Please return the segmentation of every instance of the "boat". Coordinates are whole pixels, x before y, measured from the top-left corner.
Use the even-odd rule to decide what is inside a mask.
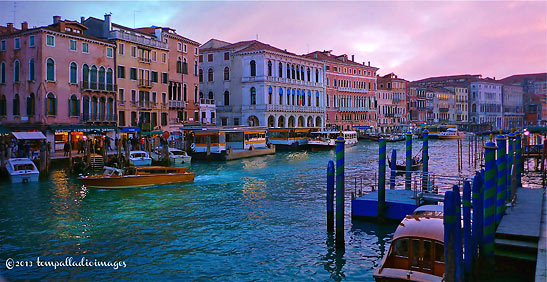
[[[455,128],[447,128],[446,131],[440,132],[437,134],[437,138],[440,139],[462,139],[466,136],[461,132],[460,132]]]
[[[268,144],[272,144],[275,145],[277,149],[286,150],[294,150],[305,149],[308,143],[308,139],[313,131],[319,130],[315,128],[269,128],[268,131]]]
[[[423,132],[424,130],[428,130],[428,135],[430,139],[455,139],[462,138],[465,136],[457,130],[457,126],[455,125],[427,125],[429,126],[424,126],[418,133],[419,139],[423,138]],[[444,137],[439,137],[442,136]]]
[[[7,160],[6,167],[8,174],[9,172],[10,178],[12,183],[20,183],[37,182],[39,177],[39,171],[33,161],[28,158],[11,158]]]
[[[312,132],[312,137],[308,141],[308,146],[313,150],[325,150],[332,149],[336,147],[335,141],[339,136],[343,136],[345,141],[345,147],[350,147],[354,145],[358,142],[357,135],[357,131],[318,131],[316,132]]]
[[[145,167],[129,167],[125,169],[121,169],[105,166],[103,174],[98,175],[82,176],[78,178],[86,187],[105,189],[117,189],[143,187],[158,185],[179,183],[192,182],[194,181],[194,173],[189,171],[185,168],[155,166]]]
[[[443,281],[445,269],[444,260],[444,229],[442,216],[431,216],[417,215],[407,215],[398,226],[394,234],[392,243],[388,251],[376,269],[373,275],[376,281]]]
[[[395,142],[404,141],[405,139],[405,135],[403,134],[389,134],[391,135],[387,135],[383,138],[385,138],[387,142]]]
[[[147,152],[143,151],[130,151],[130,155],[129,159],[132,166],[147,166],[151,165],[152,161],[152,160]]]
[[[192,157],[187,154],[186,151],[181,150],[174,148],[168,148],[169,154],[169,156],[171,164],[190,164],[191,160]],[[151,154],[152,159],[155,161],[161,161],[162,148],[157,147]]]
[[[412,160],[411,170],[414,171],[421,170],[423,166],[423,162],[422,159],[418,159],[417,157],[414,157]],[[406,171],[406,163],[404,160],[403,162],[397,163],[396,166],[396,170],[399,171]],[[388,164],[390,168],[391,166],[391,162],[388,158]]]

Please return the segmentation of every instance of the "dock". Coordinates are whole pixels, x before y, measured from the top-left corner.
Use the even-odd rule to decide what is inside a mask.
[[[421,204],[416,198],[413,190],[397,190],[385,189],[386,201],[386,219],[396,221],[398,222],[405,218],[406,215],[412,214],[415,209]],[[352,213],[352,217],[356,218],[371,219],[375,219],[378,215],[378,191],[374,191],[352,200],[351,205]]]

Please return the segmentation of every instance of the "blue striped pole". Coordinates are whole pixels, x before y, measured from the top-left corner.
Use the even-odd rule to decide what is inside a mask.
[[[456,255],[455,246],[457,241],[455,232],[457,219],[456,217],[454,191],[448,191],[445,193],[444,202],[443,212],[444,214],[443,218],[444,232],[444,244],[445,266],[445,281],[456,281]]]
[[[327,170],[327,231],[330,232],[334,232],[334,186],[335,182],[334,179],[335,173],[334,162],[331,160],[329,160]]]
[[[413,165],[412,158],[412,134],[410,131],[406,133],[406,174],[405,189],[410,191],[411,187],[411,177],[412,163]]]
[[[428,189],[428,162],[429,158],[428,151],[428,130],[424,130],[423,135],[423,145],[422,152],[423,168],[422,189],[424,191]]]
[[[497,148],[494,142],[489,142],[484,145],[485,151],[485,164],[484,187],[484,209],[483,220],[483,237],[484,261],[486,265],[486,269],[491,269],[494,264],[494,238],[495,234],[496,192],[496,174],[495,151]]]
[[[378,211],[377,213],[379,218],[384,218],[385,214],[385,185],[386,163],[386,139],[382,138],[379,141],[379,158],[378,181]]]
[[[396,171],[396,164],[397,156],[395,148],[393,151],[392,149],[391,160],[391,170],[390,185],[390,189],[395,189]]]
[[[507,176],[507,191],[506,195],[507,197],[506,201],[509,202],[511,201],[512,192],[511,185],[512,166],[514,155],[514,135],[515,134],[511,133],[508,136],[508,145],[507,164],[506,168]]]
[[[336,230],[335,239],[337,248],[344,248],[344,183],[344,145],[345,141],[343,137],[337,137],[336,144]]]
[[[471,200],[471,186],[469,181],[465,180],[464,182],[462,199],[463,213],[463,224],[464,246],[464,274],[465,280],[470,280],[471,275],[472,271],[472,266],[474,254],[473,245],[473,239],[471,231],[471,209],[472,205]]]
[[[496,139],[497,145],[497,158],[496,162],[497,166],[497,178],[496,211],[496,227],[500,222],[505,210],[506,190],[506,178],[507,180],[506,171],[506,159],[505,161],[506,153],[506,139],[503,135],[498,135]]]
[[[515,134],[516,138],[516,140],[514,144],[516,154],[515,158],[516,158],[517,167],[516,165],[517,181],[517,187],[522,187],[522,183],[521,180],[523,168],[521,140],[521,133],[517,131]]]
[[[455,217],[455,235],[454,233],[455,242],[460,242],[454,244],[455,252],[455,271],[456,281],[463,281],[463,254],[462,245],[463,239],[462,232],[461,217],[462,219],[461,212],[461,198],[458,185],[454,185],[453,190],[454,194],[453,194]]]
[[[482,224],[483,214],[482,216],[483,208],[483,203],[481,189],[482,191],[482,178],[480,173],[476,172],[473,180],[472,195],[473,214],[472,215],[473,218],[472,223],[472,238],[473,236],[472,244],[472,248],[473,264],[477,266],[478,251],[482,238]]]

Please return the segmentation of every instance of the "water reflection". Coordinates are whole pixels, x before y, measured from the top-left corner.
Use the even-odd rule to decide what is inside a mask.
[[[325,261],[323,264],[326,271],[330,273],[330,278],[336,281],[340,281],[345,279],[345,275],[343,271],[343,268],[346,263],[346,259],[344,258],[345,248],[335,248],[335,237],[333,232],[327,232],[327,238],[326,243],[327,249],[327,253],[323,259]]]
[[[251,220],[255,220],[264,216],[264,211],[260,208],[262,208],[262,200],[266,198],[266,182],[262,179],[255,177],[243,177],[243,184],[242,191],[243,201],[244,205],[248,208],[248,212],[247,219]]]
[[[300,161],[304,160],[309,159],[310,155],[307,151],[303,151],[301,152],[297,152],[289,153],[286,158],[289,162],[293,162]]]

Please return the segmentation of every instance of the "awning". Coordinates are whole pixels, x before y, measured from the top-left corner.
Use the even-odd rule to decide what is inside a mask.
[[[42,132],[12,132],[13,136],[17,139],[22,140],[37,140],[46,139],[46,138]]]
[[[143,131],[142,130],[141,135],[159,135],[163,134],[163,131]]]
[[[122,132],[139,132],[140,130],[140,128],[138,127],[120,127]]]
[[[117,127],[116,126],[100,125],[57,125],[55,126],[50,126],[51,129],[55,132],[89,132],[98,130],[99,131],[116,131]]]

